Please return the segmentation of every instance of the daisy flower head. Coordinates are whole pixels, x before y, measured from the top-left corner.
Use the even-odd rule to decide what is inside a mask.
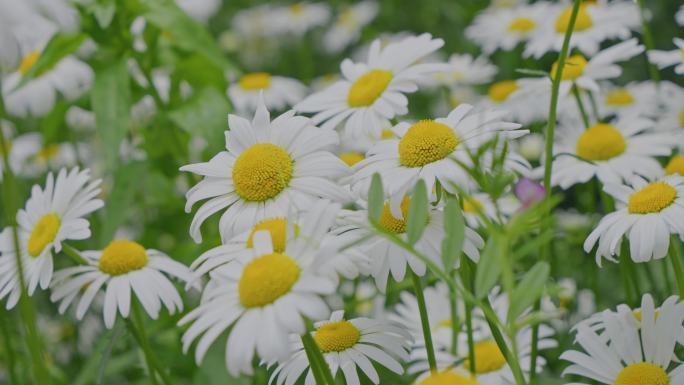
[[[306,87],[297,79],[273,75],[266,72],[251,72],[243,75],[229,86],[228,95],[235,106],[236,110],[241,114],[252,113],[258,108],[260,98],[262,94],[266,107],[270,110],[281,110],[294,105],[298,102],[303,99],[306,93]]]
[[[495,203],[490,195],[482,192],[473,192],[463,197],[462,209],[464,218],[469,227],[476,229],[485,226],[482,216],[492,222],[498,223],[501,220],[507,221],[507,217],[515,213],[521,206],[520,201],[511,195],[505,195],[500,197]]]
[[[194,19],[203,23],[208,23],[209,19],[216,14],[221,7],[221,0],[176,0],[177,5],[186,13]]]
[[[684,39],[678,38],[674,38],[673,41],[677,48],[669,51],[659,50],[652,50],[647,53],[650,61],[657,65],[659,69],[662,69],[674,66],[674,72],[680,75],[684,75]]]
[[[362,29],[373,21],[379,12],[379,6],[377,2],[373,0],[365,0],[349,6],[340,12],[330,28],[323,37],[323,42],[322,46],[324,50],[330,53],[339,53],[351,44],[355,42],[360,38]]]
[[[298,237],[286,244],[282,252],[275,251],[270,231],[257,231],[253,237],[253,247],[230,253],[232,260],[212,271],[210,280],[204,290],[200,305],[180,320],[179,325],[191,324],[183,336],[183,348],[186,353],[194,341],[199,340],[195,350],[195,359],[199,364],[209,348],[222,332],[231,328],[226,344],[226,364],[229,372],[235,376],[241,373],[252,374],[252,360],[255,353],[265,362],[283,361],[291,355],[288,337],[292,334],[302,335],[306,332],[304,319],[320,320],[329,316],[329,308],[322,296],[334,293],[335,287],[334,281],[316,271],[314,264],[323,237],[332,224],[334,216],[324,214],[330,210],[329,202],[318,200],[311,209],[320,219],[302,224]],[[333,204],[333,209],[339,209],[339,205]]]
[[[59,303],[59,312],[64,313],[71,304],[80,296],[76,309],[76,319],[82,319],[96,295],[102,291],[104,295],[103,316],[106,327],[112,329],[118,312],[123,318],[128,318],[131,306],[131,293],[153,320],[158,318],[160,310],[165,307],[171,315],[178,311],[182,311],[183,305],[181,297],[167,275],[186,281],[190,278],[190,272],[186,266],[174,260],[162,252],[154,249],[146,249],[138,243],[124,239],[115,239],[102,250],[85,251],[80,254],[88,264],[63,269],[56,272],[51,288],[51,301]]]
[[[548,100],[550,100],[550,93],[546,91],[546,85],[540,88],[542,79],[527,79],[515,79],[501,80],[493,83],[489,86],[486,96],[480,100],[477,104],[479,108],[499,108],[504,109],[510,112],[510,117],[515,121],[524,124],[528,124],[545,119],[548,109]],[[536,83],[537,87],[533,87]]]
[[[638,176],[632,177],[629,184],[606,184],[603,190],[615,198],[618,205],[617,210],[605,216],[584,242],[584,250],[589,253],[597,243],[596,262],[601,267],[602,257],[617,263],[614,255],[620,255],[620,247],[623,236],[628,239],[631,259],[635,262],[644,262],[665,257],[670,246],[670,234],[677,234],[684,240],[684,176],[673,174],[648,181]]]
[[[285,34],[291,34],[297,36],[301,36],[313,28],[325,25],[329,20],[331,16],[331,11],[329,5],[322,3],[298,2],[293,4],[279,7],[275,9],[272,22],[276,24],[274,28]]]
[[[480,385],[481,383],[471,374],[467,371],[460,368],[447,368],[443,370],[434,371],[427,371],[418,376],[417,380],[412,384],[417,385]]]
[[[667,156],[672,152],[671,136],[665,133],[651,130],[655,124],[652,120],[632,115],[622,115],[610,122],[595,124],[586,129],[578,118],[561,121],[554,149],[555,158],[553,164],[552,184],[567,189],[576,183],[584,183],[596,176],[602,183],[620,183],[635,174],[652,177],[662,174],[662,168],[654,156]]]
[[[306,209],[315,199],[322,198],[343,201],[351,199],[350,194],[332,182],[348,172],[348,167],[327,149],[339,143],[336,131],[315,127],[307,117],[295,116],[294,111],[288,111],[272,121],[262,98],[252,121],[231,114],[228,118],[230,130],[226,132],[226,150],[219,153],[208,162],[192,164],[181,167],[181,171],[187,171],[205,177],[186,193],[186,212],[190,212],[193,205],[200,200],[209,199],[198,211],[190,225],[190,234],[197,243],[201,242],[200,226],[211,215],[226,208],[218,226],[224,243],[234,235],[251,228],[258,222],[269,217],[284,217],[291,212]]]
[[[355,63],[346,58],[341,65],[341,71],[344,78],[323,91],[312,94],[296,105],[295,109],[300,112],[314,113],[312,118],[317,124],[322,123],[321,127],[332,129],[343,123],[344,130],[354,136],[369,136],[380,138],[384,123],[398,115],[406,115],[408,100],[404,94],[417,91],[418,87],[416,83],[426,76],[443,69],[443,64],[427,63],[417,64],[421,60],[444,45],[443,39],[434,39],[428,33],[417,36],[412,36],[381,48],[381,40],[376,40],[370,45],[368,61],[364,63]]]
[[[435,73],[431,77],[427,77],[420,83],[431,86],[477,85],[490,82],[499,70],[486,57],[479,57],[475,58],[471,55],[467,54],[452,54],[444,66],[446,70]]]
[[[5,139],[5,147],[0,147],[0,155],[6,154],[7,155],[10,168],[16,175],[23,175],[26,164],[31,157],[41,149],[42,137],[40,133],[30,133],[14,136],[14,127],[9,121],[0,121],[0,128],[3,132]],[[0,182],[3,178],[4,162],[0,162]]]
[[[620,115],[624,114],[628,115],[653,117],[657,116],[658,110],[658,101],[655,83],[648,81],[643,82],[633,82],[621,87],[611,86],[601,87],[601,91],[598,97],[598,110],[600,116]]]
[[[314,323],[315,329],[311,334],[314,340],[324,357],[334,378],[341,370],[347,385],[361,385],[358,370],[359,368],[373,384],[379,384],[380,377],[372,362],[373,360],[396,374],[403,374],[404,370],[400,363],[408,359],[408,346],[410,342],[410,336],[404,329],[390,322],[364,318],[344,319],[344,311],[334,311],[329,320]],[[270,383],[277,385],[292,384],[306,371],[304,385],[315,385],[315,380],[304,347],[297,335],[293,342],[293,351],[290,358],[278,365],[271,375]]]
[[[91,234],[89,221],[84,217],[103,206],[103,201],[96,198],[100,191],[101,180],[90,181],[90,171],[75,169],[68,171],[62,168],[55,179],[52,173],[48,174],[45,188],[34,185],[24,208],[18,211],[17,218],[20,253],[25,281],[30,296],[39,285],[43,290],[50,284],[53,274],[53,253],[62,251],[62,242],[72,240],[81,240],[89,238]],[[7,309],[12,308],[18,300],[21,290],[16,261],[16,252],[11,231],[8,227],[0,237],[0,300],[9,295]]]
[[[576,329],[575,341],[583,350],[567,350],[559,357],[571,364],[562,374],[584,377],[582,382],[575,382],[580,385],[584,385],[594,381],[609,384],[622,385],[645,384],[675,384],[684,383],[684,366],[676,359],[675,351],[679,338],[673,338],[673,331],[680,329],[684,318],[684,304],[675,297],[668,298],[659,309],[655,309],[654,301],[647,293],[642,299],[641,308],[637,313],[630,312],[626,318],[618,313],[607,310],[597,315],[601,320],[603,330],[599,333],[586,324],[580,323]]]

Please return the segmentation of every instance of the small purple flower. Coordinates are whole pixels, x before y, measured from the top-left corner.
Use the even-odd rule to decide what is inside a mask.
[[[517,183],[515,187],[515,194],[521,203],[523,210],[527,208],[531,205],[540,201],[544,199],[545,195],[545,190],[543,186],[537,182],[527,178],[521,178]]]

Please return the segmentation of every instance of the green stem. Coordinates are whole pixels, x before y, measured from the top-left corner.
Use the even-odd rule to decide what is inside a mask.
[[[669,275],[668,262],[666,261],[660,261],[661,271],[662,269],[662,275],[667,293],[669,294],[674,292],[674,289],[671,280],[670,273]]]
[[[476,374],[476,364],[475,347],[473,330],[472,319],[472,305],[466,302],[465,307],[465,317],[467,338],[468,350],[468,356],[469,370],[471,374]],[[463,261],[462,262],[461,275],[463,283],[467,288],[472,290],[472,273],[470,270],[470,265],[466,259],[466,257],[462,257]]]
[[[592,92],[588,91],[587,94],[588,95],[593,116],[596,123],[600,123],[601,122],[601,118],[599,112],[598,113],[598,108],[596,100]]]
[[[590,126],[589,118],[583,103],[581,99],[580,90],[577,85],[573,83],[572,90],[575,99],[582,118],[583,123],[585,127],[587,130]]]
[[[673,235],[669,250],[669,254],[677,284],[679,292],[680,298],[684,298],[684,272],[682,269],[681,259],[675,243],[676,239]]]
[[[545,199],[550,200],[552,190],[551,181],[553,158],[553,148],[555,133],[557,108],[559,96],[560,83],[562,79],[562,74],[568,54],[570,41],[582,0],[574,0],[569,22],[568,27],[565,33],[562,47],[559,55],[558,64],[552,82],[552,89],[546,133],[543,185],[545,189]],[[532,331],[532,341],[530,363],[530,385],[536,384],[536,363],[538,354],[539,324],[534,324]],[[549,260],[552,242],[548,242],[542,247],[541,254],[541,259],[545,261]],[[545,212],[542,221],[548,228],[551,221],[551,206]],[[534,308],[537,312],[541,306],[541,298],[535,304]]]
[[[644,54],[651,78],[654,82],[659,83],[661,79],[657,67],[652,63],[648,57],[648,51],[654,50],[655,46],[652,34],[648,23],[646,19],[645,8],[646,10],[644,0],[636,0],[639,6],[640,16],[642,26],[643,36],[644,43],[646,47]]]
[[[301,338],[304,348],[306,354],[316,383],[318,385],[325,385],[326,383],[320,368],[320,364],[316,358],[316,356],[313,352],[313,348],[311,345],[312,341],[315,344],[308,331]],[[306,337],[309,336],[309,338]]]
[[[621,265],[624,265],[627,273],[628,278],[634,291],[634,301],[631,305],[637,306],[640,301],[642,291],[640,287],[639,277],[635,268],[635,263],[631,259],[629,249],[627,242],[622,242],[621,247]]]
[[[513,353],[508,347],[506,342],[497,325],[487,319],[488,324],[493,337],[498,347],[506,359],[507,363],[508,363],[514,377],[517,385],[525,385],[525,379],[517,357],[517,352]],[[493,311],[488,299],[485,299],[485,305],[488,309]]]
[[[15,350],[12,344],[11,337],[12,333],[10,331],[6,320],[9,320],[9,315],[5,309],[0,309],[0,331],[2,334],[6,355],[6,363],[8,374],[9,374],[10,384],[15,385],[20,384],[16,374],[15,365],[16,360],[14,354]]]
[[[336,383],[328,365],[326,360],[317,344],[310,333],[306,332],[302,337],[302,341],[305,341],[309,348],[312,356],[315,357],[315,361],[318,363],[320,372],[323,378],[328,385],[336,385]]]
[[[634,292],[632,288],[632,285],[627,268],[629,258],[623,255],[620,262],[620,272],[623,282],[623,286],[625,293],[626,297],[626,301],[630,304],[630,306],[635,304]]]
[[[172,383],[170,378],[163,369],[163,365],[160,364],[150,344],[144,324],[144,321],[136,300],[131,300],[131,317],[125,321],[127,321],[127,325],[136,339],[139,345],[143,351],[148,368],[151,385],[156,385],[156,379],[155,372],[158,373],[161,378],[164,385],[171,385]]]
[[[65,243],[62,244],[62,249],[67,256],[71,258],[74,262],[80,265],[88,265],[88,262],[83,258],[78,250],[69,245]]]
[[[458,313],[458,302],[455,290],[449,290],[450,302],[450,313],[452,333],[451,352],[455,357],[458,353],[458,337],[460,333],[461,325]]]
[[[412,271],[411,273],[411,277],[413,281],[414,289],[418,305],[423,333],[427,355],[428,363],[431,371],[436,372],[437,368],[435,354],[432,339],[430,325],[428,317],[426,305],[420,277]]]

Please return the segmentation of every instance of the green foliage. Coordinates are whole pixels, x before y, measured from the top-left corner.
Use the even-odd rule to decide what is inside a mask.
[[[408,212],[407,234],[408,242],[413,245],[421,238],[429,219],[428,214],[428,201],[426,188],[424,180],[420,180],[416,185],[412,194]]]
[[[368,195],[368,218],[371,223],[377,223],[381,217],[384,206],[384,195],[382,182],[381,178],[379,174],[375,173],[372,178]]]
[[[458,200],[448,196],[444,212],[444,228],[446,236],[442,242],[442,260],[446,270],[448,271],[458,263],[465,239],[465,222],[460,204]]]

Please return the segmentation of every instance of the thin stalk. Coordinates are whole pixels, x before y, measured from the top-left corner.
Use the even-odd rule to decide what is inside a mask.
[[[670,273],[669,275],[668,262],[666,261],[660,261],[660,263],[659,263],[661,267],[663,279],[665,284],[666,292],[668,294],[673,292],[674,290],[671,280]]]
[[[498,347],[506,359],[507,363],[508,363],[517,385],[525,385],[525,379],[517,357],[517,352],[513,353],[508,347],[506,342],[497,325],[493,323],[488,319],[486,319],[493,337]],[[491,305],[488,299],[485,299],[485,306],[492,310]]]
[[[80,265],[88,265],[88,262],[83,258],[78,250],[69,245],[65,243],[62,244],[62,249],[66,255],[70,258],[76,263]]]
[[[588,91],[587,94],[588,95],[593,116],[596,123],[600,123],[601,121],[600,115],[598,111],[598,108],[596,100],[593,94],[593,93]]]
[[[669,256],[671,261],[679,292],[680,298],[684,298],[684,272],[682,269],[681,259],[675,243],[676,241],[674,236],[669,249]]]
[[[648,57],[648,52],[655,48],[654,42],[649,25],[646,18],[645,9],[646,11],[644,0],[636,0],[639,6],[640,16],[642,27],[642,32],[644,43],[647,49],[644,53],[645,58],[649,71],[651,79],[658,84],[660,81],[660,75],[656,66],[652,63]]]
[[[641,286],[639,281],[639,277],[635,268],[635,263],[632,261],[627,243],[622,241],[621,250],[621,265],[624,265],[628,276],[634,290],[634,301],[633,305],[637,305],[640,301],[641,293]]]
[[[574,0],[569,22],[568,27],[565,33],[562,47],[559,55],[558,64],[552,82],[552,89],[546,133],[543,185],[545,189],[545,199],[548,200],[551,198],[552,189],[551,182],[553,154],[553,148],[556,124],[556,118],[559,95],[560,83],[562,79],[562,74],[568,54],[570,41],[582,0]],[[538,354],[539,324],[534,324],[532,331],[532,341],[530,363],[530,385],[536,384],[536,363]],[[541,251],[541,259],[545,261],[549,260],[552,242],[548,242],[543,247]],[[551,219],[551,207],[544,214],[543,223],[549,226]],[[535,304],[534,308],[537,312],[541,306],[541,298]]]
[[[0,330],[4,342],[4,346],[6,354],[6,365],[9,376],[10,384],[15,385],[21,384],[20,383],[17,377],[15,366],[16,359],[14,355],[15,351],[12,343],[11,338],[12,333],[10,331],[7,323],[8,317],[8,313],[2,308],[0,318]]]
[[[127,319],[127,324],[136,339],[144,354],[150,375],[150,384],[155,385],[156,383],[155,371],[161,378],[164,385],[171,385],[172,381],[166,372],[162,369],[163,367],[159,362],[150,344],[146,331],[141,313],[136,300],[131,300],[131,315],[130,319]]]
[[[585,129],[588,129],[590,126],[589,118],[583,103],[581,99],[580,91],[579,87],[575,84],[573,84],[572,88],[572,92],[576,101],[578,108],[580,112]]]
[[[468,303],[465,303],[465,317],[467,338],[468,350],[468,356],[469,370],[471,374],[476,374],[476,362],[474,337],[472,319],[472,305]],[[461,272],[462,280],[468,289],[472,289],[472,281],[471,279],[472,275],[470,269],[470,265],[464,256],[463,258]]]
[[[317,344],[313,338],[310,333],[305,333],[302,337],[303,341],[307,340],[311,354],[316,358],[314,359],[318,362],[320,371],[325,381],[329,385],[336,385],[336,383],[328,365],[326,360]]]
[[[625,258],[625,256],[621,256],[620,267],[620,272],[623,282],[623,286],[626,296],[626,300],[630,305],[634,305],[635,303],[634,293],[628,271],[626,265],[627,267],[628,261],[624,260],[629,258]]]
[[[458,337],[460,333],[461,325],[459,316],[458,311],[458,302],[455,290],[449,290],[450,302],[450,312],[452,335],[451,348],[451,352],[455,357],[458,353]]]
[[[428,363],[431,371],[436,372],[437,368],[435,354],[432,339],[430,325],[428,317],[426,305],[420,277],[412,271],[411,273],[411,277],[413,281],[414,289],[418,305],[423,333],[427,355]]]
[[[311,342],[315,343],[312,338],[306,338],[307,334],[310,337],[308,330],[301,338],[304,348],[306,354],[316,383],[318,385],[325,385],[326,383],[325,379],[321,371],[320,364],[316,358],[316,355],[312,352]]]

